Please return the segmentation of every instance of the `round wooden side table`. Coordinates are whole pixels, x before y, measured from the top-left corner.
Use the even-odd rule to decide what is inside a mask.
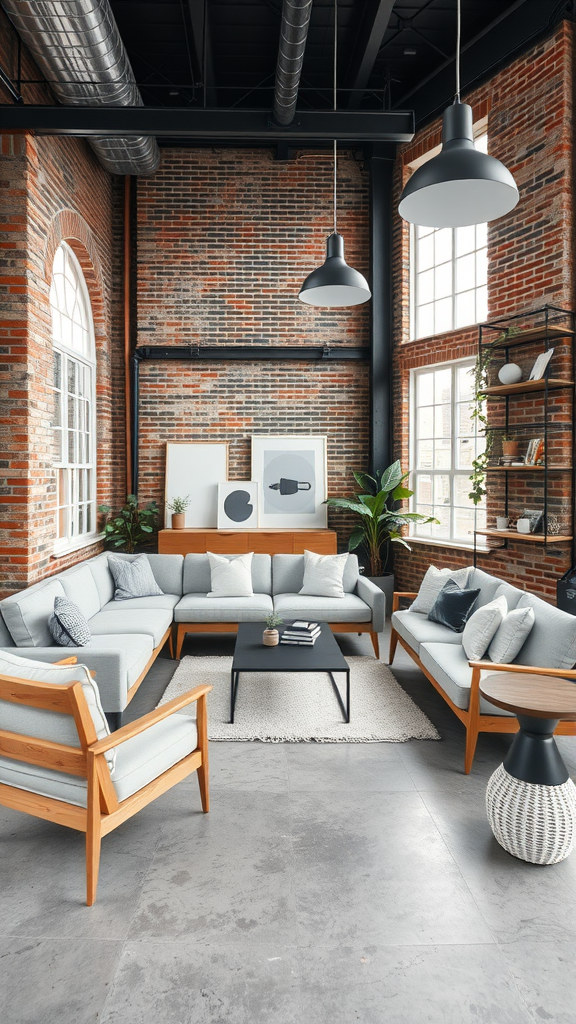
[[[537,674],[524,674],[511,671],[491,674],[480,682],[480,693],[491,703],[517,715],[520,726],[505,760],[495,771],[488,782],[486,798],[487,814],[494,836],[502,847],[515,857],[536,864],[552,864],[563,860],[573,849],[576,833],[576,787],[570,778],[553,736],[554,731],[560,720],[576,721],[576,684],[566,679]]]

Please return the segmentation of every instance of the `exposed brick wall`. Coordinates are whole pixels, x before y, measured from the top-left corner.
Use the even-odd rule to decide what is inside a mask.
[[[304,151],[287,164],[275,160],[273,151],[258,149],[162,149],[161,167],[153,177],[138,180],[138,344],[263,344],[278,345],[369,344],[368,308],[328,310],[305,306],[296,296],[307,274],[325,260],[325,239],[331,230],[332,170],[331,153]],[[163,501],[165,440],[221,440],[230,442],[230,477],[250,479],[250,434],[327,434],[329,494],[350,493],[353,487],[352,469],[366,468],[368,456],[368,367],[365,363],[222,362],[142,364],[140,408],[140,497]],[[344,237],[348,263],[368,274],[368,177],[350,152],[341,152],[338,164],[338,226]],[[337,526],[343,546],[352,524],[341,515],[331,516],[331,525]]]
[[[98,501],[119,501],[124,491],[123,399],[120,322],[121,250],[120,184],[101,168],[89,147],[80,140],[18,136],[2,136],[2,203],[0,287],[3,299],[0,398],[0,593],[12,592],[96,552],[100,544],[54,560],[56,480],[53,467],[52,416],[52,354],[49,294],[52,259],[59,241],[67,240],[78,257],[85,273],[94,316],[97,352],[98,470]],[[16,65],[16,39],[2,12],[0,16],[0,63],[12,73]],[[25,99],[32,102],[49,102],[49,91],[42,86],[25,87]],[[38,79],[39,71],[24,50],[23,78]]]
[[[510,168],[519,186],[520,202],[514,211],[489,225],[489,318],[503,317],[548,303],[574,309],[572,178],[572,61],[573,57],[572,26],[565,21],[550,38],[542,42],[487,83],[462,99],[472,105],[475,120],[488,116],[489,152]],[[397,216],[395,225],[394,282],[395,355],[394,366],[395,447],[398,456],[408,467],[409,451],[409,386],[411,368],[477,354],[477,331],[472,327],[409,343],[409,228]],[[569,545],[548,546],[545,551],[532,543],[510,542],[507,550],[478,558],[480,566],[553,601],[557,577],[571,564]],[[471,551],[417,542],[411,553],[395,551],[395,570],[400,588],[416,590],[429,563],[454,567],[471,563]],[[396,165],[395,204],[409,172],[408,164],[440,142],[440,122],[436,122],[416,135],[412,143],[401,147]],[[542,507],[542,482],[531,476],[510,479],[511,508]],[[514,423],[541,419],[541,400],[528,395],[524,401],[514,400]],[[553,478],[549,491],[558,508],[568,500],[569,475]],[[569,432],[558,429],[554,444],[559,457],[569,458]],[[502,483],[495,485],[488,508],[489,518],[503,509]],[[569,419],[564,394],[552,401],[553,417],[558,423]],[[558,346],[553,365],[560,374],[566,366],[566,346]],[[541,345],[518,353],[518,362],[531,365]],[[525,428],[517,436],[538,436],[542,431]],[[499,423],[494,403],[491,422]]]

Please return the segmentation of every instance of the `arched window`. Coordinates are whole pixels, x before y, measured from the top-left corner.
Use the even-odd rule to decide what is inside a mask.
[[[54,257],[50,299],[54,356],[53,386],[54,392],[54,462],[57,479],[57,511],[55,552],[61,552],[79,546],[97,536],[96,521],[96,413],[95,390],[95,349],[92,313],[89,296],[80,264],[68,244],[61,242]]]

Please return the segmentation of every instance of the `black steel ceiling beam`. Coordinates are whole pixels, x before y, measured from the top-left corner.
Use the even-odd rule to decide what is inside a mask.
[[[219,142],[232,140],[277,141],[301,141],[333,139],[344,141],[375,141],[406,142],[412,139],[414,132],[413,111],[298,111],[293,122],[285,127],[274,124],[270,114],[263,110],[166,108],[162,107],[71,107],[23,105],[0,105],[0,131],[32,131],[40,135],[97,136],[167,136]]]
[[[176,346],[139,346],[134,353],[134,357],[139,360],[166,361],[178,360],[183,361],[293,361],[346,361],[369,360],[370,354],[369,346],[341,346],[333,347],[329,345],[319,346],[286,346],[246,345],[238,344],[211,346],[206,345]]]
[[[345,79],[345,88],[351,90],[347,104],[349,109],[359,107],[366,89],[381,45],[388,26],[395,0],[366,0],[354,44]]]
[[[488,25],[462,46],[461,77],[461,92],[466,91],[488,79],[552,30],[565,16],[573,10],[574,4],[569,0],[564,3],[553,0],[517,0]],[[416,123],[419,127],[436,117],[453,98],[455,89],[454,55],[402,95],[394,106],[403,106],[407,103],[414,107]]]
[[[195,0],[187,0],[193,37],[194,60],[202,78],[207,108],[215,106],[217,101],[215,83],[213,52],[208,5]]]

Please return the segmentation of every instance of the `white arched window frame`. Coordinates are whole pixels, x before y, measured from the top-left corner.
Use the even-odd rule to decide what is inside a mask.
[[[96,364],[93,320],[89,294],[81,267],[71,248],[63,241],[59,246],[54,257],[50,295],[53,349],[54,433],[54,465],[56,474],[57,494],[55,553],[60,554],[92,542],[98,538],[96,518],[96,403],[95,388]]]

